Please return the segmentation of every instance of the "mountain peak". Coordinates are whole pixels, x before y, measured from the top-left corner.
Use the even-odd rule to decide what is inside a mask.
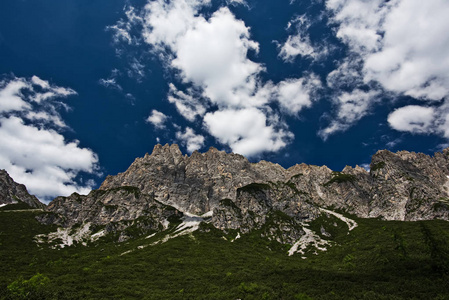
[[[21,202],[25,203],[31,207],[36,208],[42,208],[46,205],[42,203],[34,196],[29,194],[25,186],[25,185],[17,183],[10,177],[6,170],[0,170],[0,205],[17,204],[15,203]]]

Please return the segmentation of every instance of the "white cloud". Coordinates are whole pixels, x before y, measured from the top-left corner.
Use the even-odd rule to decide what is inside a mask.
[[[202,116],[206,113],[206,109],[203,105],[198,99],[198,94],[197,97],[192,96],[192,94],[195,94],[192,89],[188,90],[189,95],[183,92],[184,91],[179,91],[171,82],[169,86],[170,90],[168,100],[171,103],[175,104],[177,111],[186,119],[193,122],[197,116]]]
[[[243,5],[247,6],[247,4],[245,0],[227,0],[228,3],[235,4]]]
[[[393,0],[389,1],[379,0],[368,1],[358,0],[326,0],[326,7],[332,12],[331,21],[337,25],[336,35],[349,47],[349,54],[339,68],[329,74],[327,80],[329,87],[336,89],[358,88],[376,85],[389,92],[391,97],[406,95],[426,101],[438,101],[449,96],[449,36],[445,33],[449,32],[449,2],[442,0],[421,1],[417,0]],[[437,123],[431,126],[429,112],[433,109],[437,120],[441,122],[446,110],[446,104],[432,107],[434,108],[411,106],[399,109],[390,115],[389,120],[392,128],[416,133],[439,133],[444,132]],[[330,133],[349,127],[350,123],[339,122],[337,117],[326,130]],[[370,108],[374,102],[367,103],[364,99],[354,112],[354,120],[360,119],[360,109],[365,110]],[[413,116],[412,111],[418,115]]]
[[[149,1],[141,13],[136,13],[142,21],[141,39],[151,47],[152,54],[158,54],[167,68],[176,71],[176,81],[182,82],[183,88],[177,89],[182,84],[171,82],[169,86],[168,100],[187,121],[202,120],[211,135],[234,151],[252,156],[269,151],[277,151],[286,145],[293,136],[274,111],[270,111],[269,104],[277,100],[282,111],[297,114],[301,109],[312,105],[315,90],[320,84],[318,78],[312,75],[300,79],[290,78],[277,84],[261,80],[261,74],[265,69],[263,65],[249,59],[247,54],[259,52],[259,44],[250,38],[250,28],[242,21],[237,19],[227,7],[223,7],[206,17],[200,13],[201,9],[210,5],[210,1],[190,0],[176,0],[170,1],[157,0]],[[226,138],[228,123],[218,121],[213,118],[228,119],[233,112],[242,117],[248,114],[262,132],[260,138],[256,134],[248,135],[244,132],[255,132],[255,129],[243,127],[234,133],[238,140]],[[237,124],[245,125],[242,120],[236,120]],[[243,0],[233,4],[245,4]],[[216,112],[208,112],[212,107]],[[120,28],[129,28],[122,24]]]
[[[43,80],[36,76],[32,76],[31,81],[35,86],[39,86],[42,90],[42,92],[36,93],[30,98],[33,101],[40,103],[41,101],[45,101],[53,98],[60,97],[66,97],[68,96],[77,94],[75,91],[69,88],[66,88],[55,86],[50,85],[48,81]],[[29,86],[29,89],[31,89],[31,86]]]
[[[63,128],[67,127],[66,123],[65,123],[59,115],[60,114],[50,114],[49,112],[39,111],[41,112],[28,111],[24,116],[25,116],[25,118],[30,120],[34,122],[39,122],[46,124],[51,124],[55,126],[61,128]]]
[[[379,101],[379,96],[380,92],[375,90],[367,91],[357,89],[351,92],[343,92],[334,99],[334,104],[337,108],[337,114],[335,118],[329,126],[319,131],[319,135],[325,140],[331,135],[337,132],[345,131],[347,129],[366,115],[373,104]]]
[[[127,73],[129,78],[134,78],[138,81],[140,82],[145,76],[145,65],[137,59],[135,58],[134,57],[131,63],[130,61],[130,68],[129,68]]]
[[[293,26],[295,31],[294,35],[289,35],[286,42],[282,45],[278,44],[278,48],[280,48],[279,55],[284,61],[291,62],[299,55],[306,58],[317,59],[321,57],[327,53],[324,46],[320,45],[314,45],[311,41],[309,36],[308,31],[312,24],[312,23],[305,14],[290,21],[287,26],[287,30],[291,30]]]
[[[207,113],[204,118],[204,122],[206,127],[211,134],[218,139],[220,143],[229,145],[234,152],[247,156],[255,156],[263,152],[270,152],[277,151],[286,146],[288,142],[292,137],[292,134],[285,130],[275,128],[275,124],[269,124],[265,113],[255,108],[246,108],[244,109],[235,110],[231,109],[218,111],[211,113]]]
[[[396,130],[416,134],[434,134],[441,135],[446,138],[449,138],[449,103],[447,97],[442,104],[429,106],[410,105],[399,108],[388,115],[388,122],[390,127]]]
[[[177,40],[190,28],[191,28],[196,21],[194,16],[198,14],[198,9],[204,5],[207,5],[211,1],[191,0],[176,0],[168,2],[161,0],[156,0],[148,3],[145,7],[143,38],[147,43],[159,48],[164,49],[166,46],[173,49],[176,47]]]
[[[146,120],[148,122],[154,125],[156,129],[161,129],[165,128],[165,122],[167,121],[168,117],[164,114],[163,113],[153,109],[150,115]]]
[[[299,33],[295,35],[290,35],[285,43],[281,47],[279,55],[286,61],[291,61],[299,55],[306,57],[312,57],[312,58],[316,56],[314,49],[311,45],[310,37],[305,36]]]
[[[363,60],[358,56],[352,55],[344,59],[343,59],[338,68],[329,73],[326,79],[328,86],[336,91],[343,89],[358,87],[364,85],[362,72],[363,64]]]
[[[391,127],[396,130],[400,131],[404,131],[414,133],[429,133],[434,131],[434,122],[437,116],[434,107],[425,107],[413,105],[398,108],[388,116],[388,122]]]
[[[40,86],[43,89],[50,89],[50,85],[48,81],[43,80],[36,76],[32,76],[31,80],[33,84]]]
[[[87,193],[91,188],[92,183],[81,185],[74,180],[80,172],[95,173],[97,168],[98,159],[96,154],[89,149],[80,148],[77,141],[67,142],[63,135],[54,129],[61,130],[67,127],[56,110],[59,106],[67,107],[55,100],[75,94],[73,90],[52,85],[36,76],[34,76],[29,80],[22,78],[14,78],[3,81],[0,90],[0,103],[13,99],[17,103],[23,103],[27,105],[16,105],[15,109],[1,110],[0,119],[0,168],[4,168],[18,182],[25,184],[30,192],[43,200],[48,200],[52,197],[71,194],[72,192]]]
[[[277,99],[281,106],[284,111],[289,114],[296,115],[302,108],[306,107],[310,107],[312,104],[312,98],[316,90],[321,87],[321,81],[317,77],[312,75],[312,76],[295,79],[289,79],[282,81],[277,85],[276,89],[276,93]]]
[[[327,8],[334,12],[333,21],[339,24],[337,36],[350,46],[352,50],[358,53],[363,53],[375,51],[379,49],[381,37],[379,29],[384,18],[393,5],[394,0],[387,3],[383,0],[374,0],[370,1],[358,0],[327,0],[326,4]]]
[[[384,31],[381,49],[369,55],[366,59],[365,66],[366,76],[365,80],[375,80],[381,83],[386,89],[419,98],[431,100],[439,100],[449,95],[449,44],[449,17],[449,2],[444,0],[431,0],[425,1],[409,0],[407,1],[395,1],[397,5],[392,6],[380,29]]]
[[[203,88],[203,95],[213,103],[222,106],[230,106],[239,107],[253,105],[251,95],[255,92],[257,83],[256,75],[263,70],[262,66],[248,59],[247,54],[249,50],[258,50],[258,44],[249,39],[249,30],[242,21],[236,20],[232,13],[226,8],[222,8],[213,14],[208,21],[197,16],[195,25],[179,38],[176,44],[176,58],[172,62],[172,66],[180,70],[185,82],[191,82]]]
[[[22,100],[22,96],[21,89],[29,88],[29,84],[19,79],[12,81],[4,81],[0,82],[0,113],[3,113],[13,111],[18,111],[31,108],[30,104]]]
[[[144,38],[146,42],[166,54],[165,49],[169,49],[174,55],[167,61],[169,65],[180,72],[180,77],[184,83],[191,83],[201,91],[201,96],[212,103],[225,108],[230,106],[237,107],[264,105],[269,100],[263,97],[267,94],[257,92],[265,86],[259,82],[257,77],[260,72],[264,70],[263,66],[248,59],[247,55],[249,51],[258,51],[258,44],[250,39],[249,30],[242,21],[236,19],[228,8],[222,8],[215,12],[209,19],[205,19],[202,15],[198,15],[198,11],[201,6],[208,5],[208,2],[176,0],[169,3],[162,1],[151,1],[146,7]]]
[[[183,133],[179,131],[176,133],[176,137],[181,143],[181,144],[186,146],[188,152],[191,153],[196,150],[198,150],[204,146],[204,143],[205,139],[202,135],[196,134],[195,134],[194,130],[189,127],[187,127],[185,132]]]
[[[99,80],[99,84],[105,87],[117,89],[117,90],[121,91],[123,90],[121,86],[117,83],[116,78],[112,77],[105,79],[101,79]]]
[[[130,31],[132,30],[133,26],[144,23],[143,22],[142,18],[136,13],[135,8],[131,6],[124,7],[126,18],[126,20],[121,19],[114,25],[106,27],[106,30],[110,30],[114,33],[113,38],[114,42],[117,43],[124,42],[130,45],[139,45],[140,43],[139,39],[135,36],[131,35]]]

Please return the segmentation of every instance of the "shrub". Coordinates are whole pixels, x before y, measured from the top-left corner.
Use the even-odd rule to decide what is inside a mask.
[[[14,297],[19,299],[38,298],[45,298],[43,294],[44,294],[44,290],[46,286],[50,283],[50,279],[46,276],[42,274],[38,273],[32,277],[28,280],[24,280],[22,277],[7,286],[9,293]],[[43,297],[39,297],[40,294]]]
[[[353,182],[356,180],[356,176],[351,174],[347,174],[339,172],[333,172],[332,175],[333,176],[329,181],[324,184],[324,186],[327,186],[335,182],[338,183],[349,182]]]

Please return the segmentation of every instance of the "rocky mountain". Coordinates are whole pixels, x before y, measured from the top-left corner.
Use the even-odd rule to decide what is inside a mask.
[[[243,234],[257,230],[263,236],[291,245],[311,233],[306,225],[322,216],[339,219],[351,226],[347,219],[334,211],[342,211],[364,218],[380,218],[388,220],[406,220],[449,219],[449,148],[437,153],[433,157],[418,153],[403,151],[393,153],[386,150],[378,151],[372,158],[369,172],[358,166],[354,168],[347,166],[340,172],[331,170],[327,167],[301,164],[285,169],[279,165],[264,161],[251,163],[241,155],[223,152],[213,148],[204,153],[194,152],[191,156],[183,155],[177,145],[156,145],[152,153],[136,159],[126,171],[114,176],[108,176],[99,189],[86,196],[75,194],[68,197],[58,197],[49,204],[46,214],[39,219],[45,223],[53,223],[66,227],[88,222],[94,225],[105,226],[105,233],[121,231],[121,241],[128,237],[123,233],[126,228],[136,228],[141,232],[156,232],[166,230],[171,222],[180,223],[182,228],[193,227],[204,221],[225,232],[234,231]],[[322,226],[319,236],[324,237],[329,234]]]
[[[22,202],[33,208],[43,208],[46,206],[38,200],[35,196],[29,194],[25,186],[25,185],[17,183],[13,180],[5,170],[0,170],[0,205],[16,204]]]

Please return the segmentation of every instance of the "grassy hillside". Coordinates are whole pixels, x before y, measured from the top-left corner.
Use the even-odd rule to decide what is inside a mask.
[[[334,231],[334,246],[315,256],[311,250],[303,260],[300,254],[287,256],[288,247],[264,239],[256,232],[231,242],[236,235],[223,238],[224,234],[206,224],[202,230],[155,245],[149,245],[161,238],[160,234],[147,239],[141,238],[122,243],[115,243],[105,238],[86,247],[78,245],[57,250],[37,246],[32,239],[38,233],[55,231],[55,227],[42,226],[33,218],[40,212],[0,212],[0,298],[6,299],[209,299],[449,299],[448,252],[449,222],[439,221],[411,222],[389,222],[377,220],[355,219],[360,225],[348,234],[346,230]],[[318,220],[312,227],[326,226],[325,220]]]

